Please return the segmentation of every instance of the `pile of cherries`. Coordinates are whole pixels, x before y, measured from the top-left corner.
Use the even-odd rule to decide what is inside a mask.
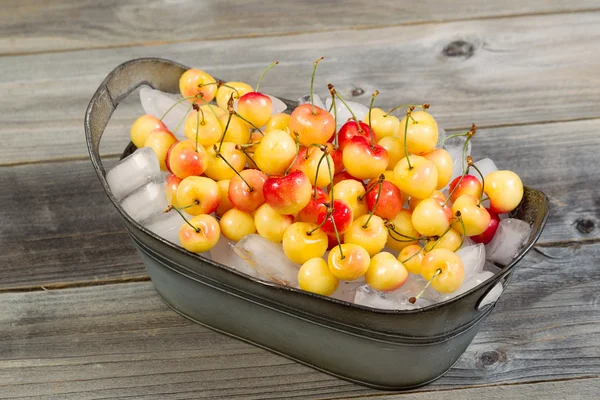
[[[519,177],[511,171],[501,170],[482,176],[465,151],[476,130],[475,124],[468,132],[446,137],[464,137],[463,174],[451,182],[454,160],[438,141],[438,124],[427,111],[429,105],[401,105],[387,112],[373,106],[378,91],[373,94],[368,114],[363,121],[359,121],[332,84],[328,86],[332,101],[331,110],[321,109],[312,102],[314,77],[319,58],[314,64],[311,86],[311,102],[297,107],[291,114],[273,114],[272,100],[262,93],[243,82],[223,82],[198,69],[189,69],[180,78],[181,102],[189,102],[192,109],[183,122],[187,140],[179,141],[160,119],[149,115],[140,116],[131,127],[131,140],[138,147],[149,146],[155,151],[162,169],[169,171],[166,188],[168,211],[179,212],[183,218],[178,240],[186,250],[199,253],[210,250],[222,235],[235,242],[254,232],[271,241],[282,244],[283,250],[291,261],[300,265],[298,279],[301,289],[324,295],[333,294],[340,280],[352,281],[364,277],[370,286],[379,291],[393,291],[405,283],[409,272],[422,275],[441,294],[456,291],[464,281],[463,263],[455,253],[467,237],[479,243],[489,243],[496,231],[500,214],[512,211],[521,201],[524,188]],[[342,102],[353,116],[337,131],[336,101]],[[405,111],[401,120],[391,113],[400,109]],[[183,210],[194,218],[185,219]],[[440,191],[448,186],[447,196]],[[488,209],[481,204],[489,199]],[[276,62],[266,69],[261,78]]]

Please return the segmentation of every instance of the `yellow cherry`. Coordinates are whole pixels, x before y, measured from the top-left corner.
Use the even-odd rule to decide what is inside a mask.
[[[438,148],[422,156],[432,162],[435,166],[437,170],[438,174],[438,179],[436,189],[441,189],[445,187],[449,183],[452,176],[453,168],[453,161],[451,156],[448,151],[442,148]]]
[[[217,91],[216,98],[217,103],[220,108],[226,110],[227,108],[227,104],[231,96],[233,95],[233,100],[239,100],[239,98],[245,94],[253,91],[253,88],[249,85],[243,82],[228,82],[224,85],[220,86]]]
[[[426,243],[425,248],[426,251],[430,251],[435,248],[435,249],[442,248],[447,249],[451,251],[457,251],[460,247],[463,241],[462,236],[459,232],[454,229],[449,229],[443,236],[439,237],[439,240],[431,240]]]
[[[392,291],[398,288],[404,284],[408,278],[408,274],[407,270],[404,266],[393,254],[386,252],[382,252],[373,256],[371,259],[369,268],[366,273],[365,278],[367,283],[374,289],[381,291]]]
[[[156,129],[168,129],[164,123],[159,119],[151,115],[147,114],[139,117],[133,124],[130,131],[130,138],[134,145],[138,148],[144,147],[145,142],[150,133]]]
[[[196,143],[196,137],[198,145],[207,146],[212,145],[220,141],[223,133],[223,130],[217,118],[213,113],[202,110],[199,112],[195,111],[189,114],[185,121],[184,132],[187,138]]]
[[[221,157],[217,156],[218,152],[219,144],[207,147],[206,150],[208,162],[204,174],[210,178],[216,180],[222,180],[231,179],[236,175],[235,171],[239,172],[243,170],[246,164],[246,157],[244,153],[236,149],[236,144],[228,142],[224,142],[219,153],[227,160],[227,164]]]
[[[424,252],[422,247],[416,244],[412,244],[402,249],[398,256],[398,260],[403,263],[404,267],[410,272],[415,274],[419,274],[421,273],[423,258],[424,260]]]
[[[177,142],[177,138],[169,131],[165,129],[156,129],[149,134],[144,143],[144,147],[150,147],[155,153],[158,159],[161,170],[165,171],[167,170],[166,163],[166,159],[169,149],[173,144]]]
[[[267,133],[274,130],[282,130],[290,134],[291,132],[289,128],[290,114],[280,113],[272,116],[267,122],[265,129]]]
[[[285,230],[293,223],[294,217],[290,215],[283,215],[275,211],[269,204],[265,203],[260,206],[256,211],[254,215],[254,220],[257,232],[263,237],[273,242],[279,243],[282,241]]]
[[[349,229],[344,234],[344,243],[350,243],[359,245],[367,251],[371,257],[381,251],[385,246],[388,239],[387,229],[383,220],[383,219],[375,215],[373,215],[368,223],[369,215],[365,214],[355,219]]]
[[[368,270],[370,263],[370,258],[369,253],[365,249],[358,245],[350,243],[345,243],[335,247],[329,252],[328,261],[328,266],[331,273],[336,277],[343,280],[354,280],[364,275]]]
[[[433,279],[431,285],[435,290],[441,293],[450,293],[459,289],[464,280],[464,268],[461,259],[453,252],[447,249],[437,249],[437,248],[426,254],[423,260],[421,275],[427,280]]]
[[[179,89],[183,97],[198,96],[205,102],[210,102],[215,96],[217,92],[217,87],[215,79],[212,76],[205,72],[197,69],[189,69],[181,75],[179,82]],[[196,102],[198,99],[189,99],[190,102]]]
[[[179,240],[182,246],[188,251],[196,253],[200,253],[208,251],[216,245],[220,237],[220,229],[219,224],[215,218],[209,215],[203,214],[192,218],[188,221],[189,224],[182,221],[182,225],[179,232]]]
[[[413,111],[409,120],[406,132],[406,139],[408,151],[411,154],[422,155],[430,152],[434,150],[437,144],[439,134],[437,124],[431,115],[425,111]],[[404,140],[406,121],[407,117],[405,116],[400,122],[399,134],[398,136]]]
[[[462,234],[463,233],[467,236],[472,236],[481,234],[488,228],[491,217],[487,210],[479,203],[479,199],[477,197],[467,194],[465,194],[456,199],[452,206],[452,213],[455,217],[460,212],[460,219],[462,219],[462,224],[459,219],[453,223],[453,228]]]
[[[249,142],[251,138],[250,126],[244,121],[236,115],[232,115],[230,121],[228,114],[223,114],[218,117],[219,123],[225,135],[224,141],[233,143],[238,144],[245,144]],[[229,120],[229,124],[227,127],[228,121]],[[226,127],[227,129],[225,133]]]
[[[411,245],[418,243],[418,240],[410,240],[410,238],[420,238],[420,234],[414,227],[412,221],[412,211],[405,209],[401,209],[394,219],[388,221],[394,231],[388,231],[388,237],[386,245],[388,248],[399,251]]]
[[[512,211],[519,205],[523,197],[524,188],[521,180],[518,175],[511,171],[507,170],[500,170],[488,174],[485,178],[485,183],[484,192],[488,195],[490,202],[490,209],[498,214],[505,213]]]
[[[217,182],[218,187],[220,192],[221,198],[219,205],[217,208],[216,213],[217,215],[222,216],[226,212],[234,207],[229,200],[228,193],[231,180],[227,179],[228,180],[221,180]]]
[[[342,200],[348,204],[352,210],[354,218],[357,218],[368,213],[368,206],[364,197],[365,191],[364,185],[358,181],[350,179],[346,179],[341,181],[334,185],[333,190],[333,199]]]
[[[388,114],[383,110],[379,108],[373,108],[371,111],[371,126],[376,136],[376,141],[380,141],[385,137],[389,137],[398,136],[399,131],[400,127],[400,123],[397,117]],[[369,124],[369,117],[368,112],[363,121],[364,123]]]
[[[178,204],[188,208],[184,209],[189,215],[209,214],[215,211],[219,204],[221,197],[220,189],[215,181],[206,177],[190,176],[182,180],[179,184],[176,195]],[[186,206],[196,204],[189,207]]]
[[[301,222],[297,222],[290,225],[284,232],[282,240],[282,244],[285,255],[293,262],[297,264],[302,264],[312,258],[319,258],[324,256],[328,246],[328,239],[326,234],[320,230],[316,224]]]
[[[224,213],[219,222],[222,235],[232,241],[237,242],[241,240],[244,236],[255,233],[256,229],[253,216],[249,213],[244,212],[234,208],[233,208]]]
[[[415,207],[412,216],[413,227],[421,234],[427,236],[438,236],[444,233],[450,226],[452,215],[450,208],[437,198],[430,197],[423,200]]]
[[[392,136],[387,136],[379,140],[377,144],[381,146],[387,151],[389,160],[387,169],[392,170],[401,159],[405,157],[403,143],[398,137]]]
[[[339,279],[332,274],[329,270],[327,262],[322,258],[312,258],[305,262],[301,267],[298,274],[298,282],[301,289],[318,294],[328,296],[335,292],[339,283]]]
[[[430,161],[420,156],[410,155],[408,161],[406,157],[398,162],[394,168],[394,173],[395,183],[402,193],[409,196],[423,199],[429,197],[436,187],[438,182],[438,173],[434,164]]]
[[[268,175],[283,175],[296,155],[296,144],[294,139],[286,132],[282,130],[272,130],[264,135],[255,150],[253,159],[259,168]],[[319,172],[327,174],[326,167]]]

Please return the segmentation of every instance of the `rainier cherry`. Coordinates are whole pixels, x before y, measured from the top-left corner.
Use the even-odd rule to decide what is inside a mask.
[[[177,138],[167,129],[156,129],[149,134],[144,143],[144,147],[150,147],[155,153],[159,161],[160,167],[161,170],[166,171],[166,159],[169,149],[173,144],[177,142]]]
[[[371,111],[371,117],[370,124],[376,136],[376,140],[379,141],[386,137],[395,137],[399,135],[400,125],[398,118],[392,115],[385,113],[385,111],[379,108],[373,108]],[[369,122],[365,117],[366,121],[364,122]]]
[[[138,117],[132,126],[130,132],[130,138],[134,145],[138,148],[144,147],[145,142],[150,133],[156,129],[163,129],[168,130],[167,126],[159,119],[151,115],[148,114]]]
[[[215,79],[210,75],[203,71],[196,69],[189,69],[180,76],[179,85],[180,92],[183,97],[198,96],[205,102],[210,102],[215,96],[218,88],[217,87]],[[193,103],[197,100],[192,98],[188,100]]]
[[[221,180],[216,182],[219,188],[221,196],[219,205],[216,211],[216,215],[222,216],[226,212],[234,207],[229,200],[228,194],[230,182],[230,180]]]
[[[201,110],[190,113],[186,119],[184,126],[184,132],[187,138],[200,145],[205,146],[213,145],[219,141],[223,133],[223,129],[214,113]]]
[[[317,223],[319,213],[327,206],[323,204],[328,202],[329,198],[327,194],[322,189],[313,187],[309,202],[298,214],[298,220],[304,222]]]
[[[458,198],[464,194],[468,194],[473,196],[479,199],[482,193],[482,186],[480,182],[475,176],[467,174],[468,175],[460,176],[456,177],[450,184],[449,188],[450,194],[450,199],[453,203]]]
[[[333,135],[336,128],[334,118],[329,112],[314,105],[313,96],[313,88],[316,69],[318,63],[322,58],[315,61],[311,81],[311,103],[303,104],[299,106],[292,112],[289,124],[289,127],[292,133],[297,133],[301,144],[307,146],[314,143],[323,144],[327,142]]]
[[[219,85],[216,95],[216,99],[218,106],[222,109],[226,110],[229,99],[233,96],[234,101],[239,99],[245,94],[253,91],[251,86],[243,82],[228,82],[220,86]]]
[[[198,253],[207,252],[216,245],[220,237],[220,229],[219,224],[215,218],[209,215],[202,214],[192,218],[181,226],[178,237],[181,244],[185,249],[191,252]]]
[[[375,215],[362,215],[354,220],[354,221],[350,227],[344,234],[344,243],[351,243],[359,245],[367,251],[371,257],[379,252],[385,247],[388,237],[387,229],[383,220],[379,217]]]
[[[462,234],[469,236],[482,234],[489,226],[491,217],[485,208],[481,206],[478,198],[468,194],[466,194],[459,197],[452,205],[452,214],[462,219],[454,223],[452,227]]]
[[[363,181],[350,175],[347,171],[343,171],[333,176],[335,177],[333,179],[333,184],[335,185],[340,182],[344,180],[355,180],[359,182],[364,186],[365,186]]]
[[[374,212],[374,214],[384,219],[393,219],[401,210],[403,202],[402,195],[399,189],[392,183],[383,179],[378,180],[369,184],[366,196],[367,205],[369,210]]]
[[[237,175],[232,178],[229,186],[228,195],[230,201],[234,208],[250,213],[254,211],[265,202],[263,191],[263,187],[267,178],[266,174],[260,170],[252,169],[247,169],[242,171]]]
[[[209,158],[205,149],[201,146],[196,147],[195,143],[189,140],[185,140],[173,144],[169,149],[166,156],[166,166],[170,172],[182,179],[191,176],[198,176],[205,172],[209,166]]]
[[[482,233],[478,235],[471,236],[471,238],[475,243],[479,243],[488,244],[493,238],[498,228],[500,221],[499,216],[494,212],[489,209],[486,209],[490,216],[490,221],[486,230]]]
[[[294,217],[290,215],[283,215],[275,211],[269,204],[265,203],[257,209],[254,215],[254,222],[258,233],[263,237],[273,242],[278,243],[282,241],[284,232],[294,221]]]
[[[368,210],[365,198],[365,188],[363,183],[356,180],[348,179],[350,180],[343,180],[333,186],[333,198],[336,199],[342,200],[348,204],[353,211],[353,214],[355,219],[365,214],[367,214]]]
[[[166,199],[168,204],[174,207],[179,207],[179,203],[177,201],[176,192],[177,194],[177,189],[182,179],[177,177],[173,174],[169,174],[166,179],[165,192]]]
[[[311,184],[308,177],[301,171],[296,170],[284,176],[272,176],[267,179],[264,185],[263,191],[265,200],[276,212],[283,214],[296,214],[308,206],[313,192]]]
[[[330,184],[331,182],[331,178],[329,172],[330,167],[333,174],[334,163],[330,154],[329,156],[327,147],[323,146],[323,150],[319,147],[311,146],[312,147],[300,149],[296,162],[292,165],[291,170],[299,170],[305,173],[308,177],[312,185],[322,188]]]
[[[328,266],[331,273],[337,278],[345,280],[354,280],[364,275],[368,270],[370,263],[370,258],[369,254],[365,249],[358,245],[349,243],[345,243],[336,247],[329,252],[328,259]]]
[[[409,200],[408,204],[411,211],[415,211],[414,210],[419,203],[425,199],[420,199],[415,197],[411,197]],[[446,200],[446,196],[441,192],[437,190],[434,190],[430,196],[427,198],[435,198],[440,200],[443,202],[447,201]]]
[[[438,180],[436,188],[437,190],[444,188],[449,182],[452,176],[453,168],[453,160],[448,151],[442,148],[437,148],[431,152],[423,155],[424,158],[432,162],[435,166],[437,170],[438,174]]]
[[[464,278],[464,268],[461,259],[452,251],[445,249],[435,249],[425,255],[422,265],[421,274],[427,281],[431,280],[431,286],[440,293],[450,293],[459,289],[463,282]]]
[[[219,187],[216,182],[209,178],[196,176],[189,176],[181,181],[177,189],[177,201],[179,205],[186,208],[186,212],[192,215],[209,214],[215,211],[219,204],[221,196]]]
[[[417,205],[413,212],[412,217],[413,225],[418,232],[426,236],[438,236],[443,234],[450,226],[452,215],[452,210],[440,200],[435,198],[430,197],[423,200]]]
[[[367,284],[376,290],[383,291],[392,291],[398,288],[404,284],[408,278],[408,274],[407,270],[404,266],[393,254],[386,252],[381,252],[372,257],[370,261],[370,265],[365,276]]]
[[[403,263],[404,267],[410,272],[416,274],[420,274],[422,270],[422,265],[424,257],[424,252],[422,247],[416,244],[412,244],[402,249],[398,256],[398,260]]]
[[[425,251],[430,251],[434,249],[442,248],[447,249],[451,251],[456,251],[460,248],[463,241],[462,235],[455,230],[451,228],[445,232],[436,240],[431,239],[426,243],[425,247]]]
[[[412,211],[405,209],[401,209],[395,217],[387,222],[386,226],[388,229],[388,237],[386,246],[391,249],[399,251],[411,245],[418,243],[419,239],[421,235],[414,227],[412,223]]]
[[[237,110],[240,116],[255,127],[261,127],[265,125],[272,115],[272,100],[266,95],[258,91],[261,81],[268,70],[279,62],[275,61],[267,67],[267,68],[262,74],[258,82],[255,90],[247,93],[240,97],[237,106]]]
[[[339,148],[343,151],[346,145],[356,136],[362,136],[369,139],[369,127],[366,123],[360,122],[358,123],[352,120],[347,122],[339,129],[338,134],[338,142]]]
[[[220,180],[231,179],[236,175],[236,171],[238,172],[242,171],[246,164],[246,156],[244,153],[237,149],[235,143],[223,142],[219,151],[219,144],[216,144],[207,148],[207,156],[208,160],[205,175],[214,180]]]
[[[343,163],[349,173],[353,176],[360,179],[367,179],[376,177],[383,173],[387,168],[389,160],[387,152],[382,146],[370,142],[370,140],[363,136],[356,136],[350,140],[343,150]]]
[[[386,150],[388,155],[388,165],[387,169],[393,169],[400,160],[405,157],[405,154],[402,141],[398,137],[392,136],[386,136],[377,143]]]
[[[422,199],[429,197],[436,187],[438,183],[438,173],[436,167],[431,161],[419,156],[410,155],[410,158],[406,157],[400,160],[394,168],[394,175],[396,186],[405,194]]]
[[[484,190],[490,201],[490,209],[499,214],[510,212],[516,208],[520,203],[523,197],[524,188],[521,180],[518,175],[511,171],[505,170],[501,170],[490,173],[485,177]]]
[[[327,296],[333,294],[337,288],[340,280],[330,272],[326,261],[322,258],[312,258],[304,263],[301,267],[298,274],[298,282],[301,289],[314,293]]]
[[[267,122],[265,130],[267,133],[273,130],[282,130],[293,136],[289,127],[290,115],[284,113],[280,113],[272,116]]]
[[[409,112],[400,122],[399,136],[403,139],[406,129],[406,141],[409,154],[423,155],[432,152],[436,147],[438,139],[438,129],[437,124],[431,115],[425,111]]]
[[[286,256],[293,262],[298,264],[302,264],[312,258],[319,258],[323,256],[327,250],[328,243],[328,239],[326,234],[318,228],[316,224],[301,222],[297,222],[290,225],[284,232],[282,240],[283,249]]]
[[[223,131],[225,136],[223,139],[226,142],[231,142],[237,144],[244,144],[248,143],[250,138],[251,138],[250,127],[248,124],[237,115],[226,113],[219,116],[218,119],[220,125]]]
[[[237,242],[241,240],[244,236],[255,233],[256,229],[253,216],[248,213],[232,208],[226,212],[220,219],[219,223],[222,235],[232,241]]]
[[[296,156],[296,144],[293,138],[286,132],[282,130],[273,130],[264,135],[255,150],[253,159],[259,168],[268,175],[283,175]]]
[[[341,200],[335,199],[330,208],[323,208],[318,215],[317,222],[323,232],[331,236],[335,235],[335,229],[337,229],[338,234],[342,234],[348,230],[352,224],[354,218],[352,210],[348,205],[348,204]],[[335,222],[335,228],[333,227]]]

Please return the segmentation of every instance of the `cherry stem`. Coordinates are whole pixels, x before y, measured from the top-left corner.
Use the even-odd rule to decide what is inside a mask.
[[[442,269],[438,268],[433,276],[427,283],[423,289],[414,297],[411,297],[409,300],[410,303],[413,304],[418,300],[420,296],[422,296],[427,289],[435,278],[440,274],[442,273]]]
[[[219,82],[212,82],[198,85],[198,88],[201,88],[205,86],[216,85],[219,87],[223,86],[235,91],[239,98],[239,91],[234,87],[226,84],[222,81],[217,81]]]
[[[409,117],[411,111],[410,109],[406,111],[406,113],[405,132],[404,133],[404,143],[405,157],[406,157],[409,169],[410,171],[413,168],[410,162],[407,146],[407,133]]]
[[[386,224],[387,229],[388,227],[388,232],[393,240],[400,242],[408,242],[417,241],[423,238],[416,238],[405,235],[397,231],[393,223]],[[396,234],[406,239],[397,239],[393,237],[392,232]]]
[[[469,133],[470,132],[465,132],[463,133],[459,133],[450,135],[441,140],[437,145],[438,147],[443,145],[447,140],[457,137],[463,137],[468,135]]]
[[[401,104],[393,108],[383,115],[386,117],[394,111],[400,108],[409,107],[414,109],[415,108],[422,108],[425,110],[426,110],[431,106],[427,103],[426,103],[422,105],[402,104]]]
[[[197,95],[192,96],[184,97],[178,100],[170,107],[165,112],[160,119],[162,121],[174,107],[183,102],[190,99],[195,98],[199,98],[199,96]]]
[[[450,226],[439,236],[433,245],[429,250],[430,251],[434,249],[445,235],[453,228]]]
[[[333,186],[334,186],[333,181],[333,174],[332,169],[329,158],[326,158],[328,169],[330,180],[330,192],[331,194],[330,199],[332,206],[334,201],[334,197]]]
[[[368,219],[362,227],[363,229],[367,229],[368,225],[376,210],[378,206],[379,200],[380,200],[383,183],[385,177],[382,173],[377,182],[374,186],[378,184],[379,186],[376,200],[373,209],[370,211]]]
[[[368,193],[374,189],[379,182],[383,182],[383,180],[385,180],[385,177],[383,174],[382,173],[376,182],[371,185],[369,185],[366,191],[362,194],[357,197],[358,200],[361,201],[365,198]],[[384,178],[384,179],[380,179],[382,175]]]
[[[198,111],[202,111],[203,125],[205,124],[204,119],[204,113],[198,106],[194,104],[193,106],[196,106],[195,109],[197,108],[196,112],[197,118],[197,122],[195,136],[195,151],[198,152],[198,142],[199,130],[200,122],[199,115]]]
[[[335,94],[332,93],[332,105],[329,111],[331,112],[331,109],[333,109],[334,119],[335,135],[334,144],[335,142],[335,146],[337,149],[339,145],[339,141],[338,137],[339,135],[339,131],[337,128],[337,108],[335,102]]]
[[[448,202],[453,194],[458,188],[460,184],[464,178],[468,173],[470,166],[467,160],[466,152],[467,150],[468,145],[472,136],[468,136],[463,147],[463,172],[460,179],[459,180],[455,186],[449,193],[446,199],[443,204],[444,207]],[[466,166],[465,164],[466,161]]]
[[[374,102],[375,99],[379,93],[378,89],[372,94],[372,98],[370,103],[368,117],[370,134],[371,142],[371,147],[373,150],[375,143],[374,138],[374,134],[371,123],[372,123],[371,115]]]
[[[175,207],[169,206],[165,212],[167,212],[171,210],[171,209],[176,211],[185,222],[186,223],[197,233],[199,233],[201,232],[200,228],[196,227],[188,221],[180,210],[181,209],[189,207],[196,204],[192,204],[192,205],[187,206],[179,209]],[[195,200],[195,203],[199,201]]]
[[[254,167],[258,168],[256,163],[250,155],[246,150],[246,149],[242,147],[238,149],[249,159],[252,164],[254,164]],[[237,144],[236,147],[237,149]]]
[[[315,178],[314,183],[315,190],[313,191],[315,192],[314,196],[316,197],[316,191],[317,183],[319,172],[320,166],[322,162],[327,156],[329,154],[328,151],[327,147],[325,147],[320,150],[324,153],[323,154],[319,160],[318,164],[316,168]],[[308,149],[307,152],[308,154]]]
[[[404,260],[400,261],[403,263],[407,262],[416,256],[424,250],[425,246],[425,244],[422,244],[420,247],[420,249],[412,255]]]
[[[317,66],[320,61],[324,59],[324,57],[321,57],[315,61],[312,73],[311,80],[310,92],[311,102],[311,111],[313,115],[316,115],[314,101],[314,89],[313,91],[314,85],[314,80],[316,73]]]
[[[252,192],[255,190],[254,189],[243,177],[226,159],[220,152],[217,152],[216,156],[222,159],[237,175],[248,187],[250,192]]]
[[[462,229],[461,242],[459,248],[464,244],[465,236],[465,227],[464,222],[461,216],[460,211],[457,211],[456,217],[461,223]]]
[[[333,210],[332,209],[327,211],[327,214],[323,221],[315,228],[307,232],[308,237],[309,236],[313,234],[314,232],[318,230],[326,223],[327,219],[331,217],[333,212]],[[332,219],[333,221],[333,218]]]
[[[232,113],[250,125],[256,130],[263,136],[264,136],[264,134],[261,130],[261,129],[251,122],[245,118],[240,115],[240,114],[236,112]]]
[[[233,108],[233,95],[232,93],[227,103],[229,114],[228,119],[220,141],[219,147],[217,152],[219,155],[221,150],[228,128],[231,120],[234,113]]]
[[[292,167],[296,162],[299,154],[300,146],[299,137],[298,133],[294,132],[296,149],[296,153],[293,160],[289,166],[287,168],[284,174],[284,176],[287,175]]]
[[[360,125],[359,121],[353,111],[341,96],[335,89],[335,88],[332,84],[328,84],[328,87],[331,93],[339,98],[340,100],[348,110],[352,116],[352,118],[356,123],[358,127],[358,131],[362,133],[363,131]]]
[[[476,171],[480,177],[482,182],[482,187],[481,192],[479,197],[480,199],[480,203],[484,201],[483,198],[484,190],[485,186],[485,182],[484,177],[478,167],[474,165],[471,156],[467,157],[467,163],[469,167],[473,167]]]
[[[341,259],[342,261],[345,257],[342,250],[340,237],[337,228],[334,217],[333,219],[332,217],[331,220],[334,230],[337,242],[338,242],[338,246],[341,257]]]
[[[256,87],[255,92],[258,92],[259,86],[266,73],[274,66],[278,64],[278,61],[275,61],[269,65],[264,71],[260,77],[257,83]]]
[[[166,213],[172,210],[183,210],[200,204],[198,200],[194,200],[192,203],[186,206],[180,207],[176,207],[172,205],[168,205],[166,209],[165,208],[164,213]]]

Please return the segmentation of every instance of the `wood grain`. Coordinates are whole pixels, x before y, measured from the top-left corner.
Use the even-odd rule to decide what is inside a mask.
[[[261,87],[265,92],[294,99],[308,92],[312,61],[323,54],[327,58],[320,64],[316,82],[317,92],[324,96],[326,83],[332,81],[345,97],[366,104],[375,88],[381,91],[376,104],[386,107],[406,102],[418,103],[431,102],[431,112],[446,129],[466,128],[473,122],[481,126],[515,125],[600,117],[600,93],[597,89],[600,59],[594,56],[600,37],[600,12],[570,14],[534,16],[428,24],[377,29],[309,34],[286,37],[202,41],[178,44],[7,57],[0,57],[0,102],[2,127],[0,139],[7,149],[0,153],[0,165],[87,156],[81,127],[85,108],[99,82],[118,64],[132,58],[147,56],[165,57],[202,68],[223,79],[247,81],[254,84],[265,66],[276,58],[281,64],[270,71]],[[132,99],[119,110],[107,133],[103,151],[107,154],[119,154],[131,124],[141,111],[136,99]],[[361,89],[362,95],[352,98],[351,91]]]
[[[340,398],[358,395],[380,395],[387,394],[344,382],[265,351],[198,326],[175,314],[161,302],[149,282],[0,295],[0,377],[0,397],[7,399],[20,397],[73,399],[122,398],[150,399],[215,398],[239,399]],[[511,283],[494,311],[459,362],[442,379],[420,390],[426,392],[493,384],[526,383],[593,377],[600,375],[600,327],[598,294],[600,290],[600,244],[549,249],[546,255],[534,252],[519,266]],[[516,393],[510,389],[491,388],[488,392],[478,389],[469,393]],[[459,396],[454,390],[443,395]]]
[[[145,1],[137,0],[96,2],[91,0],[52,0],[43,2],[28,0],[4,2],[0,18],[0,55],[108,47],[118,47],[156,43],[167,43],[236,37],[271,36],[282,36],[307,32],[347,29],[362,29],[381,26],[422,23],[434,21],[460,20],[513,15],[568,12],[598,8],[597,2],[587,0],[571,3],[537,0],[526,2],[515,0],[498,2],[458,0],[448,5],[429,0],[408,4],[391,0],[378,1],[376,6],[368,7],[361,1],[339,1],[279,2],[271,0],[255,0],[240,2],[228,0],[218,2],[181,0],[175,2],[160,0]],[[286,10],[282,16],[282,6]]]

